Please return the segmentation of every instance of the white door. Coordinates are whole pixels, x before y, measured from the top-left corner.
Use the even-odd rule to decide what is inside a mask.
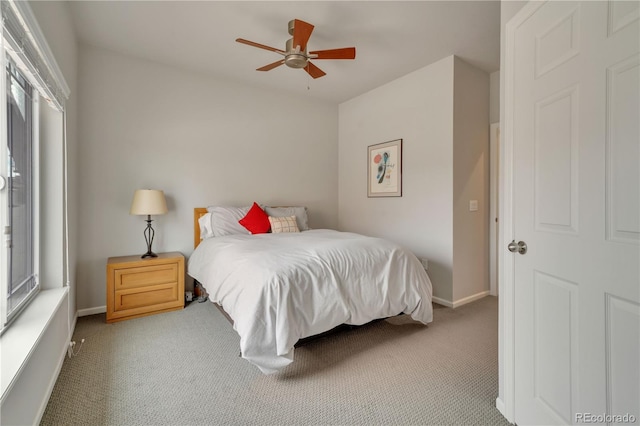
[[[530,4],[525,11],[533,13],[514,31],[513,106],[513,237],[529,246],[526,254],[514,253],[515,422],[519,425],[536,424],[610,423],[622,418],[605,416],[631,416],[640,423],[640,118],[639,2],[568,2]]]

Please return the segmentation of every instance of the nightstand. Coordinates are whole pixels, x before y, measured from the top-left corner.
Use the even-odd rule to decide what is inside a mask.
[[[158,257],[141,259],[140,255],[116,257],[112,257],[108,259],[106,270],[107,278],[107,306],[106,319],[108,323],[175,310],[184,309],[184,285],[185,265],[184,256],[176,251],[171,253],[159,253]]]

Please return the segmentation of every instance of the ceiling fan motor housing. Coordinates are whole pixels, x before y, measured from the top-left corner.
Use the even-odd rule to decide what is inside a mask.
[[[240,38],[236,39],[237,42],[262,49],[277,53],[283,56],[284,58],[272,63],[266,65],[257,69],[257,71],[269,71],[284,64],[291,68],[300,69],[304,69],[309,75],[315,79],[327,74],[311,62],[311,60],[320,59],[324,60],[331,59],[355,59],[355,47],[312,51],[308,53],[307,48],[307,44],[314,28],[313,24],[297,19],[288,22],[288,31],[293,37],[287,41],[285,50],[278,49],[273,47]]]
[[[308,57],[305,51],[297,52],[295,46],[292,46],[293,40],[292,38],[286,41],[286,53],[284,61],[286,65],[292,68],[303,68],[307,65]]]

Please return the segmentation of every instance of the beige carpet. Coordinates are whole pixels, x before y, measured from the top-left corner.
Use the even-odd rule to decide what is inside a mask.
[[[497,298],[487,297],[454,310],[435,305],[435,322],[426,327],[405,316],[398,317],[318,339],[296,349],[294,363],[278,374],[264,377],[257,368],[239,357],[239,336],[211,302],[189,304],[184,310],[106,325],[103,314],[79,318],[73,340],[86,339],[79,355],[65,361],[42,420],[41,425],[212,425],[216,424],[297,425],[508,425],[495,407],[497,392]]]

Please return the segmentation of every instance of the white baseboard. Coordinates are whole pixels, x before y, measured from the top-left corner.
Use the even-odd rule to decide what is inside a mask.
[[[453,308],[453,303],[447,300],[439,298],[434,296],[432,299],[433,302],[450,308]]]
[[[501,414],[506,417],[504,413],[504,403],[500,397],[496,398],[496,407]]]
[[[478,300],[487,296],[490,292],[488,290],[457,300],[453,302],[453,308],[457,308],[458,307],[472,302]]]
[[[438,304],[451,308],[456,308],[480,299],[490,294],[488,290],[482,292],[460,299],[452,302],[447,300],[436,297],[432,297],[432,301]]]
[[[100,306],[98,307],[82,309],[81,309],[77,311],[77,316],[80,317],[92,315],[96,314],[105,313],[106,311],[106,306]]]
[[[498,410],[503,416],[510,424],[516,424],[508,418],[506,414],[505,409],[504,401],[499,397],[497,398],[496,399],[496,403],[495,405]]]

